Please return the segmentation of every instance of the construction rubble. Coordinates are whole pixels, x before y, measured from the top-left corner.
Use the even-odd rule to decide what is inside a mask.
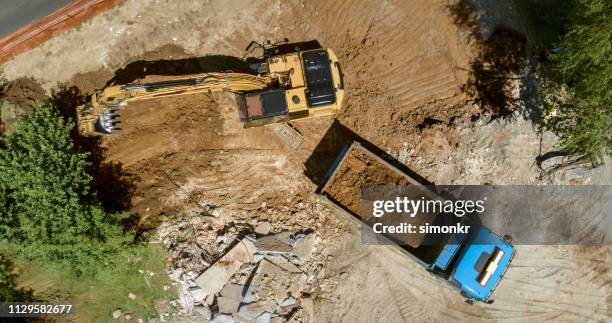
[[[172,224],[161,229],[162,242],[170,250],[169,261],[171,268],[168,273],[178,292],[178,300],[169,302],[174,308],[174,316],[202,319],[212,322],[305,322],[312,321],[313,309],[313,301],[309,295],[319,287],[319,279],[324,274],[322,262],[316,259],[315,255],[320,239],[313,232],[293,232],[285,231],[273,233],[269,222],[265,221],[258,222],[255,226],[232,224],[216,231],[200,217],[192,217],[191,226],[185,225],[191,221],[183,221],[181,227]],[[171,310],[161,314],[162,321],[170,317]]]

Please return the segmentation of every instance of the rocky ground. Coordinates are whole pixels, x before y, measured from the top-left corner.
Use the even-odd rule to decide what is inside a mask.
[[[552,134],[541,134],[527,112],[530,66],[516,72],[503,89],[512,100],[512,116],[491,121],[491,112],[466,86],[473,77],[474,61],[479,59],[478,40],[460,1],[230,1],[127,0],[124,4],[0,66],[9,80],[39,84],[34,93],[47,92],[67,111],[106,84],[171,78],[175,74],[204,72],[233,66],[250,40],[316,40],[335,51],[342,63],[347,95],[337,122],[326,118],[293,123],[305,140],[297,150],[288,145],[269,128],[242,129],[233,97],[226,95],[198,95],[134,103],[122,115],[122,133],[96,142],[96,152],[102,159],[96,184],[106,204],[130,209],[152,242],[162,243],[168,250],[168,272],[178,292],[178,298],[159,303],[160,320],[267,321],[373,321],[510,320],[607,320],[611,315],[609,247],[559,246],[517,246],[517,257],[497,291],[495,304],[467,306],[456,291],[440,283],[415,262],[385,246],[363,246],[356,226],[320,203],[313,193],[335,155],[336,129],[342,128],[376,145],[425,178],[437,184],[612,184],[610,162],[595,170],[569,169],[542,180],[534,162],[537,155],[554,148],[556,140]],[[32,97],[25,89],[18,96]]]

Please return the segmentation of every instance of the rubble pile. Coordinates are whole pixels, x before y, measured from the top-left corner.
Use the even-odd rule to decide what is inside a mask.
[[[319,254],[317,248],[322,240],[311,230],[299,232],[284,231],[272,233],[272,225],[267,221],[261,221],[253,225],[232,223],[217,230],[213,221],[205,217],[194,217],[186,220],[173,222],[160,228],[163,243],[169,251],[169,263],[171,267],[168,272],[178,291],[178,299],[172,302],[179,315],[195,317],[213,322],[305,322],[312,314],[312,293],[320,288],[321,279],[324,273],[324,258]],[[168,315],[162,313],[163,320]]]

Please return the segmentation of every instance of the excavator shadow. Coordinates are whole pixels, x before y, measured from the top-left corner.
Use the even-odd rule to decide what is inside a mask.
[[[145,60],[140,60],[132,62],[122,68],[116,70],[114,75],[111,79],[107,81],[104,87],[120,84],[132,83],[149,75],[170,76],[184,76],[192,74],[230,71],[237,72],[248,72],[249,65],[247,61],[237,57],[222,55],[210,55],[206,56],[180,59],[167,59],[149,61]]]
[[[88,154],[87,158],[89,163],[88,173],[93,177],[92,182],[92,189],[106,211],[111,213],[124,211],[128,211],[131,206],[131,200],[135,187],[129,175],[125,173],[121,163],[104,161],[106,149],[102,145],[102,137],[84,137],[79,134],[76,127],[72,129],[71,136],[75,145],[75,149],[79,152]],[[76,111],[74,107],[85,103],[87,97],[76,87],[63,84],[58,84],[57,89],[52,91],[51,99],[59,113],[67,120],[76,120]],[[135,218],[130,218],[123,223],[127,227],[132,227],[137,223]]]
[[[122,68],[116,70],[113,77],[107,81],[104,87],[120,84],[132,83],[148,75],[171,76],[183,76],[194,74],[231,71],[238,73],[248,73],[250,64],[260,59],[264,54],[261,50],[265,47],[271,46],[274,55],[282,55],[294,52],[321,48],[320,43],[316,40],[289,43],[286,39],[284,42],[276,43],[266,43],[263,45],[252,42],[260,46],[254,46],[253,50],[248,51],[244,54],[251,57],[246,58],[224,55],[210,55],[178,59],[144,60],[140,60],[132,62]]]
[[[370,142],[340,123],[337,119],[334,121],[305,163],[305,169],[304,173],[315,185],[320,185],[325,176],[343,149],[355,141],[361,143],[364,147],[410,176],[424,185],[434,185],[400,162],[380,148]]]

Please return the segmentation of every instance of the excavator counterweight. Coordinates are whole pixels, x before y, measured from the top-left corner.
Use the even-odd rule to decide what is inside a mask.
[[[244,127],[262,126],[267,124],[292,120],[335,115],[339,112],[344,93],[342,77],[339,63],[332,50],[323,48],[292,52],[275,56],[274,47],[266,47],[263,56],[251,64],[252,73],[207,73],[192,77],[185,77],[156,83],[113,85],[96,92],[87,104],[77,107],[77,121],[79,132],[84,136],[111,134],[116,127],[116,119],[118,112],[127,106],[130,102],[156,98],[220,91],[235,93]]]

